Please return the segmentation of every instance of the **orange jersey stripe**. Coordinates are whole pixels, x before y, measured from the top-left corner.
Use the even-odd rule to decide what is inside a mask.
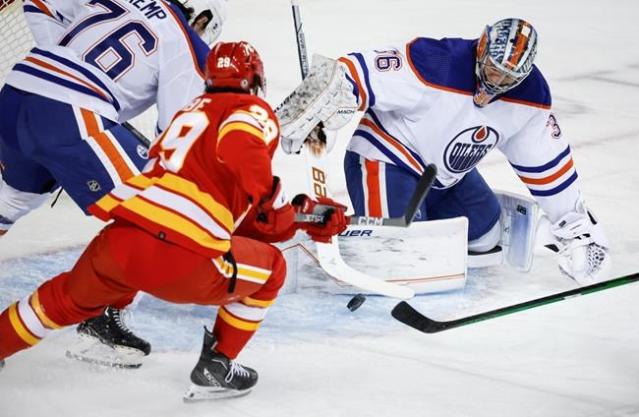
[[[380,193],[379,161],[365,160],[366,174],[366,185],[368,193],[368,199],[367,203],[369,216],[382,217],[381,191]]]
[[[32,3],[41,11],[45,14],[52,18],[55,18],[52,14],[48,7],[40,0],[32,0]]]
[[[533,178],[521,176],[520,177],[523,182],[527,184],[534,185],[542,185],[549,184],[559,178],[574,166],[572,157],[570,159],[560,170],[553,174],[542,178]]]
[[[549,109],[552,107],[549,105],[547,105],[524,100],[511,98],[507,97],[500,97],[499,100],[512,103],[519,104],[542,109]]]
[[[396,149],[403,155],[404,155],[410,164],[415,168],[417,172],[421,172],[424,170],[421,166],[409,152],[404,149],[403,145],[393,137],[389,135],[385,132],[378,126],[368,119],[363,118],[360,123],[365,126],[369,127],[386,140]]]
[[[49,70],[69,77],[77,81],[98,94],[103,97],[106,101],[111,102],[110,98],[106,96],[103,92],[96,87],[88,83],[80,78],[73,75],[41,60],[33,57],[26,57],[25,60],[31,62],[35,64],[43,67]]]
[[[81,108],[80,111],[88,133],[96,142],[112,164],[116,171],[122,182],[134,176],[134,172],[129,167],[123,157],[106,134],[106,133],[98,128],[97,117],[94,113],[88,110]]]
[[[338,59],[338,60],[346,65],[350,73],[358,88],[361,102],[358,110],[363,111],[366,109],[367,97],[366,91],[363,87],[363,84],[353,63],[346,58],[342,57]]]

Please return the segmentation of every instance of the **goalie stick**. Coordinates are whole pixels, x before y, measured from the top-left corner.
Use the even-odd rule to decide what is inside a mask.
[[[316,243],[318,261],[322,269],[339,282],[345,283],[362,289],[368,292],[401,299],[409,299],[415,296],[414,290],[408,287],[380,280],[358,271],[346,264],[339,251],[339,247],[336,239],[332,239],[331,243]],[[327,196],[327,176],[324,167],[324,159],[319,155],[314,155],[306,148],[306,159],[311,192],[314,197]],[[298,1],[291,0],[291,6],[301,75],[303,80],[309,72],[308,57]]]
[[[435,179],[437,171],[435,165],[432,164],[427,166],[417,184],[414,192],[403,216],[387,218],[364,216],[350,216],[349,220],[349,224],[353,225],[368,226],[384,226],[407,227],[411,224],[421,204],[425,198],[431,186]],[[324,221],[324,215],[320,214],[296,214],[296,222],[307,222],[320,223]],[[327,206],[317,205],[320,211]]]
[[[477,314],[448,321],[437,321],[425,316],[420,313],[407,303],[402,301],[395,306],[391,313],[393,317],[399,321],[424,333],[435,333],[471,324],[531,309],[549,304],[592,293],[639,281],[639,272],[633,274],[566,291],[553,294],[532,300],[507,306]]]

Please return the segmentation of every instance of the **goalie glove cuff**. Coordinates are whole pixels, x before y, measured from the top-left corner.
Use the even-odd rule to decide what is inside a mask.
[[[357,99],[352,92],[352,86],[346,77],[345,68],[340,62],[320,55],[314,55],[313,64],[308,75],[304,80],[284,101],[276,110],[276,113],[281,125],[281,144],[285,154],[298,153],[309,134],[318,123],[323,122],[326,128],[330,130],[335,130],[342,127],[351,120],[357,108]]]

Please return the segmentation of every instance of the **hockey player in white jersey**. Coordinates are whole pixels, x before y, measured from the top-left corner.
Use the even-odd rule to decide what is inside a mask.
[[[132,132],[122,124],[157,103],[158,112],[157,128],[160,132],[167,126],[176,111],[200,94],[203,83],[203,67],[209,48],[187,23],[196,11],[211,17],[208,25],[200,25],[210,43],[218,36],[225,16],[225,0],[191,0],[191,5],[185,6],[176,0],[168,2],[160,0],[25,0],[23,9],[37,46],[23,59],[15,64],[0,92],[0,158],[2,170],[0,185],[0,235],[6,233],[17,220],[38,206],[58,187],[62,187],[83,210],[123,181],[139,173],[146,163],[146,148]],[[81,324],[78,331],[113,347],[123,349],[137,356],[148,355],[151,345],[133,334],[122,321],[120,310],[126,303],[105,310],[103,315]]]
[[[425,164],[434,163],[439,168],[436,183],[420,209],[418,221],[464,216],[469,220],[469,250],[482,254],[495,253],[501,235],[499,202],[475,167],[489,151],[500,149],[552,224],[551,230],[559,255],[560,270],[582,284],[605,279],[610,263],[608,244],[601,226],[585,206],[571,152],[551,108],[550,90],[540,70],[533,64],[537,49],[537,33],[531,24],[521,19],[510,18],[486,27],[479,39],[446,38],[442,39],[418,38],[404,45],[348,54],[337,61],[316,55],[308,77],[287,99],[278,111],[282,126],[282,145],[285,152],[298,152],[304,142],[321,136],[317,126],[320,121],[328,130],[345,126],[357,109],[364,114],[348,145],[344,163],[348,190],[356,215],[395,217],[402,215]]]

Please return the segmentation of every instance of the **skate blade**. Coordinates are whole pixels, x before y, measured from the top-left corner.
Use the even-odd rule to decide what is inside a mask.
[[[238,390],[219,387],[208,387],[192,384],[184,395],[182,400],[186,403],[217,400],[240,397],[247,395],[251,392],[252,388],[244,390]]]
[[[78,342],[74,346],[67,349],[66,354],[68,358],[96,365],[124,369],[136,369],[142,366],[142,359],[145,355],[142,351],[126,347],[118,346],[111,347],[102,343],[98,338],[88,335],[80,334],[78,338]]]

